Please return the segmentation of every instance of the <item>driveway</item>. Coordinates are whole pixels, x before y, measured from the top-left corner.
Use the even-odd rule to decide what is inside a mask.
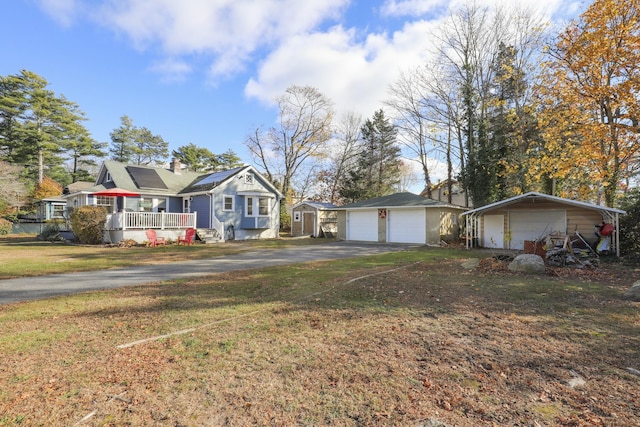
[[[208,259],[203,259],[157,265],[148,265],[123,268],[4,280],[0,280],[0,305],[96,290],[110,289],[159,281],[193,277],[224,272],[282,265],[288,265],[305,262],[347,258],[372,255],[408,249],[413,245],[355,243],[351,242],[332,242],[332,243],[276,249],[263,249]]]

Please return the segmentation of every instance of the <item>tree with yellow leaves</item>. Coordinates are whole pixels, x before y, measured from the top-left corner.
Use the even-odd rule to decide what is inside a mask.
[[[592,200],[602,195],[607,206],[615,206],[619,187],[629,171],[634,169],[630,162],[637,161],[639,149],[638,138],[640,131],[640,38],[640,0],[596,0],[587,10],[559,36],[556,44],[548,51],[551,59],[545,66],[547,73],[540,87],[543,109],[540,122],[545,130],[543,145],[533,148],[531,155],[538,162],[537,178],[547,178],[555,181],[570,180],[574,189],[587,185]]]

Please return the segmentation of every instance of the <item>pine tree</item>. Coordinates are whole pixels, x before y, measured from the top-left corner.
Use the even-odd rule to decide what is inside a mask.
[[[355,167],[349,173],[340,190],[340,196],[349,201],[356,201],[390,194],[394,192],[394,186],[400,182],[401,165],[400,156],[400,150],[396,140],[397,130],[384,115],[384,111],[381,109],[375,112],[372,119],[367,119],[361,129],[362,138]]]

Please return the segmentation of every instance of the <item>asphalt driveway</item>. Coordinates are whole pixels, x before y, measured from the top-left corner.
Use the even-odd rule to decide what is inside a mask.
[[[408,249],[411,245],[352,243],[354,242],[332,242],[332,243],[276,249],[264,249],[220,257],[156,265],[148,265],[123,268],[4,280],[0,280],[0,305],[90,291],[116,288],[153,282],[198,276],[238,270],[293,264],[304,262],[347,258],[372,255]]]

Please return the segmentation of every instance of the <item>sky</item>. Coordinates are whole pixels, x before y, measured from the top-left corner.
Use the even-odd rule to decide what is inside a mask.
[[[274,126],[277,116],[274,99],[292,85],[312,86],[332,100],[337,115],[354,110],[367,119],[383,106],[389,87],[401,73],[424,63],[433,44],[431,37],[451,11],[463,4],[464,0],[74,0],[10,0],[3,2],[0,30],[0,75],[18,74],[23,69],[35,72],[49,81],[49,89],[77,104],[86,115],[85,125],[95,140],[110,143],[110,132],[121,125],[120,117],[128,115],[137,127],[145,127],[168,142],[170,151],[191,143],[219,154],[231,149],[247,163],[252,163],[243,142],[257,128]],[[517,4],[532,8],[552,22],[566,22],[577,17],[586,7],[585,0],[475,0],[477,4],[491,6]]]

